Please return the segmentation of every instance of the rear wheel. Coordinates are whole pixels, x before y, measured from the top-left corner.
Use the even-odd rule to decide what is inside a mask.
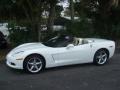
[[[24,62],[23,66],[25,71],[29,72],[30,73],[34,73],[32,74],[40,72],[44,67],[45,65],[44,60],[41,56],[37,55],[31,55],[27,57]]]
[[[108,58],[109,57],[107,52],[105,51],[107,50],[102,49],[100,50],[98,50],[95,54],[94,59],[94,63],[97,65],[104,65],[106,62],[107,64]]]

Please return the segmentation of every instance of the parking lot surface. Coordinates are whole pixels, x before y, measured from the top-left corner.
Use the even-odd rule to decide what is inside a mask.
[[[118,50],[115,55],[110,59],[109,63],[103,66],[97,66],[93,64],[84,64],[68,66],[52,68],[46,70],[38,74],[28,74],[21,70],[17,70],[11,69],[6,66],[5,62],[2,62],[0,65],[0,90],[39,90],[120,90],[120,54]]]

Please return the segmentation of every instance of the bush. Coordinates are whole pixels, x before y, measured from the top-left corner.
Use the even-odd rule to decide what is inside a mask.
[[[67,31],[68,33],[78,37],[98,37],[96,33],[95,34],[94,29],[91,21],[86,20],[88,19],[84,19],[79,22],[74,22],[71,26],[70,22],[67,26]]]
[[[9,29],[10,35],[9,36],[10,42],[13,46],[17,46],[17,45],[29,42],[34,41],[34,37],[32,36],[35,35],[31,33],[32,31],[32,30],[26,27],[16,26],[18,25],[14,22],[10,22],[12,23],[9,23]]]

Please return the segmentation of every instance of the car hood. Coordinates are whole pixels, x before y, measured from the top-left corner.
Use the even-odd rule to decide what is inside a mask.
[[[22,51],[26,51],[27,50],[28,51],[29,50],[41,48],[46,48],[48,46],[46,46],[41,43],[28,43],[20,45],[12,50],[12,52]]]

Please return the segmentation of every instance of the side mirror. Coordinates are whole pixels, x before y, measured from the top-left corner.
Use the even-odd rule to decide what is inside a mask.
[[[73,48],[75,46],[73,44],[69,44],[68,46],[67,44],[67,49]]]

